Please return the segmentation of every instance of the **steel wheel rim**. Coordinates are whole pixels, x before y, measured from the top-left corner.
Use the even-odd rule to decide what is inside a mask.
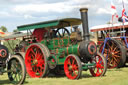
[[[78,64],[76,60],[73,56],[68,56],[70,57],[66,58],[64,65],[64,68],[66,76],[70,79],[76,79],[78,75],[79,71]]]
[[[45,62],[44,55],[41,49],[39,49],[41,48],[36,45],[31,45],[33,46],[29,47],[26,53],[25,60],[26,68],[27,72],[30,76],[30,77],[34,78],[35,77],[40,78],[38,77],[42,77],[43,73],[44,75],[45,67]]]
[[[57,34],[59,38],[60,36],[60,38],[65,36],[67,34],[69,38],[69,34],[70,35],[68,30],[65,28],[59,28],[56,32],[56,36]],[[61,34],[62,32],[62,36]],[[60,32],[60,30],[61,30],[61,31]]]
[[[104,69],[104,64],[103,59],[99,56],[101,55],[96,55],[95,58],[90,62],[95,62],[96,64],[95,68],[90,69],[90,73],[91,72],[93,76],[97,77],[101,75],[103,73]]]
[[[22,74],[22,69],[21,65],[17,59],[14,59],[10,61],[8,65],[9,65],[9,66],[8,70],[11,72],[8,72],[8,76],[10,80],[13,84],[18,84],[21,80],[23,76],[22,77],[23,72]]]
[[[117,67],[120,62],[121,58],[121,50],[118,46],[117,44],[112,41],[108,41],[106,44],[105,48],[104,49],[104,54],[103,52],[104,55],[107,59],[107,67],[109,68],[113,68]],[[100,50],[100,52],[102,52],[103,46],[103,44]]]
[[[0,56],[4,58],[5,57],[7,56],[7,53],[5,49],[1,49],[0,52]]]

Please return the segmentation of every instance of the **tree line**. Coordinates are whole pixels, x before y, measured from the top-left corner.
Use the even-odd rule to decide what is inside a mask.
[[[8,32],[7,28],[5,26],[1,26],[0,29],[0,30],[4,32]]]
[[[13,53],[14,47],[15,49],[16,44],[17,44],[21,41],[18,39],[14,40],[9,40],[3,43],[3,45],[5,45],[8,49],[10,53]],[[4,32],[8,32],[8,30],[5,26],[1,26],[0,29],[0,30]],[[13,32],[18,32],[18,30],[16,29],[14,29]],[[8,44],[9,43],[11,44]]]
[[[5,26],[1,26],[0,29],[0,30],[4,32],[8,32],[8,30]],[[18,30],[16,29],[14,29],[13,32],[18,32]]]

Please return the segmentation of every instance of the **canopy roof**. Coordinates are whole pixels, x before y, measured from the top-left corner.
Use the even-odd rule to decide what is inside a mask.
[[[0,36],[0,40],[7,40],[19,38],[29,36],[32,34],[28,33],[6,33],[8,34],[5,33],[4,35]]]
[[[92,27],[90,30],[92,32],[102,31],[107,30],[118,29],[123,28],[123,23],[116,23],[118,24],[113,24],[113,27],[112,24],[108,24],[97,26]],[[124,23],[124,29],[127,29],[128,27],[128,22]]]
[[[32,29],[45,28],[59,28],[66,27],[70,26],[79,25],[82,23],[81,19],[77,18],[63,18],[65,19],[60,19],[48,21],[36,23],[30,24],[19,26],[16,28],[20,31],[28,30]]]

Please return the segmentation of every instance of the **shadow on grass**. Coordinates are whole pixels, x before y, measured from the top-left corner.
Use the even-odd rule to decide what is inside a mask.
[[[62,78],[67,76],[65,74],[61,75],[58,75],[50,73],[47,77],[48,78]]]
[[[0,85],[11,84],[9,80],[0,80]]]
[[[124,65],[124,67],[122,68],[128,67],[128,65]]]
[[[122,67],[120,68],[117,68],[107,69],[107,71],[123,71],[121,68],[124,68]]]
[[[123,66],[123,67],[117,68],[119,67],[115,68],[107,69],[107,71],[123,71],[123,69],[121,68],[128,68],[128,64],[126,65]]]
[[[13,84],[8,80],[0,80],[0,85],[11,84]],[[25,84],[29,83],[25,81],[24,84]]]
[[[90,74],[85,74],[81,75],[81,78],[90,78],[94,77]]]
[[[80,78],[93,78],[95,77],[90,74],[84,74],[80,76],[82,77]],[[102,77],[106,77],[106,73],[104,76],[100,76]]]
[[[66,75],[60,75],[50,74],[46,77],[49,78],[64,78],[65,77],[66,79]],[[79,78],[92,78],[94,77],[90,74],[81,74],[81,77]]]
[[[53,74],[51,75],[51,74],[46,77],[47,78],[66,78],[66,75],[57,75]],[[80,79],[85,78],[93,78],[95,77],[90,74],[82,74],[80,78]],[[104,77],[106,76],[105,74]]]

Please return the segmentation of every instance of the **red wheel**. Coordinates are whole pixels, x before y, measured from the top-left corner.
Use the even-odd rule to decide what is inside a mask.
[[[69,55],[66,59],[64,63],[64,69],[66,76],[70,79],[79,79],[81,75],[82,71],[82,67],[80,59],[75,55]]]
[[[33,44],[29,46],[26,52],[25,59],[26,68],[27,72],[28,73],[30,77],[34,78],[35,77],[39,78],[40,77],[44,77],[45,76],[47,72],[46,72],[48,68],[47,61],[46,48],[43,48],[45,47],[40,44]]]
[[[94,59],[90,62],[95,62],[96,64],[95,68],[91,68],[90,71],[90,72],[92,75],[92,76],[96,77],[100,76],[104,76],[104,75],[106,72],[107,68],[107,64],[105,58],[103,57],[104,56],[99,53],[96,54],[98,55],[95,55]]]
[[[0,60],[5,60],[3,61],[7,60],[8,56],[9,56],[9,52],[7,47],[3,45],[0,45]]]
[[[121,46],[121,43],[119,41],[112,39],[113,40],[109,40],[106,42],[103,54],[107,59],[107,67],[109,68],[122,67],[124,64],[126,60],[126,51],[125,47]],[[100,51],[102,54],[103,46],[104,45],[103,43],[100,47]]]
[[[5,49],[1,49],[0,52],[0,56],[4,58],[5,57],[7,56],[7,51]]]

